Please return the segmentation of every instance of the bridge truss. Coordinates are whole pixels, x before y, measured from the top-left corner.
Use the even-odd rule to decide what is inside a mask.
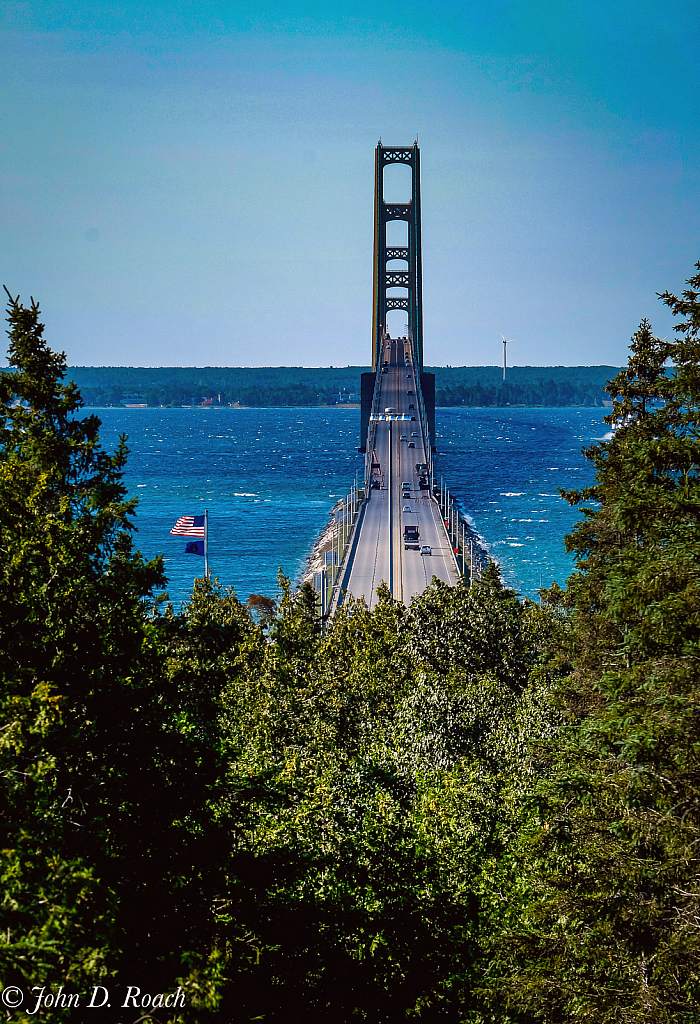
[[[384,147],[380,140],[375,151],[375,201],[372,368],[376,371],[381,361],[382,340],[386,331],[387,313],[391,310],[402,310],[406,311],[409,334],[412,343],[414,361],[419,373],[423,366],[423,339],[420,182],[420,152],[416,141],[411,147]],[[391,164],[402,164],[410,166],[412,186],[410,202],[401,204],[384,202],[384,169]],[[387,247],[387,222],[404,221],[407,225],[407,247]],[[387,270],[389,261],[403,261],[406,268]],[[403,289],[401,294],[395,293],[392,289]]]

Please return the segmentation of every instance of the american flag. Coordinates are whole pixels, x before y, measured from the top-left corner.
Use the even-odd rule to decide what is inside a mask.
[[[204,538],[204,522],[205,518],[203,514],[202,516],[181,516],[177,521],[175,525],[170,531],[170,535],[188,536]]]

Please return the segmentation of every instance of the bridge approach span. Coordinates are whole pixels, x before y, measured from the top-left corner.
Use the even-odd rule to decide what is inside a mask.
[[[414,362],[411,342],[408,338],[392,339],[385,335],[382,341],[384,365],[379,367],[368,433],[366,499],[339,574],[332,611],[347,593],[357,598],[363,597],[370,608],[376,604],[378,587],[384,581],[395,599],[407,604],[427,587],[434,576],[453,586],[461,576],[439,505],[431,495],[431,456],[430,439],[426,434],[420,391],[420,377]],[[407,538],[405,527],[412,533],[418,535]]]

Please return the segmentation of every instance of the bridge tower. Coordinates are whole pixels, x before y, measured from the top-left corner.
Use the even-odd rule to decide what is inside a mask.
[[[431,449],[435,451],[435,376],[423,370],[423,325],[420,182],[420,153],[417,141],[411,147],[384,147],[380,141],[375,150],[375,206],[372,349],[372,373],[361,374],[361,404],[360,451],[365,452],[375,378],[381,366],[382,339],[386,330],[387,313],[393,309],[405,310],[419,385],[424,403]],[[411,169],[412,188],[410,202],[398,204],[384,202],[384,168],[395,163],[408,165]],[[391,221],[404,221],[407,225],[407,245],[399,247],[387,246],[387,224]],[[387,263],[397,260],[406,265],[399,269],[387,269]],[[405,289],[405,294],[390,293],[390,289]]]
[[[420,372],[423,366],[422,268],[421,261],[420,160],[420,153],[417,141],[410,147],[384,147],[380,141],[375,150],[375,198],[372,367],[375,372],[380,362],[382,336],[385,331],[388,311],[397,309],[405,311],[413,347],[414,361]],[[384,167],[396,163],[410,165],[412,181],[411,200],[407,203],[388,203],[384,201]],[[387,247],[386,226],[389,221],[403,221],[407,223],[407,247]],[[387,263],[398,259],[406,264],[404,268],[387,270]],[[407,294],[389,294],[389,289],[404,288]]]

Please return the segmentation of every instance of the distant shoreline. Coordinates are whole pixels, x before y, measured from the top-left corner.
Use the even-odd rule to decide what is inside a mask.
[[[210,367],[201,369],[180,367],[141,368],[135,367],[67,367],[67,378],[74,381],[87,408],[333,408],[360,409],[362,373],[369,367],[317,368],[284,367],[250,368]],[[604,366],[509,367],[503,381],[503,368],[495,366],[425,367],[425,373],[434,375],[435,403],[437,408],[547,407],[551,408],[600,407],[611,397],[605,390],[607,382],[617,376],[619,367]]]
[[[277,405],[241,405],[237,404],[216,406],[167,406],[83,405],[83,409],[99,410],[143,411],[145,410],[160,411],[166,410],[175,411],[191,410],[198,411],[221,411],[232,410],[236,411],[269,409],[302,411],[313,409],[321,409],[360,410],[360,403],[345,403],[332,405],[307,405],[299,406]],[[569,408],[596,409],[608,411],[612,408],[612,402],[603,405],[565,404],[552,406],[543,404],[533,405],[514,403],[503,405],[436,405],[436,409],[444,410],[451,409],[560,409]]]

